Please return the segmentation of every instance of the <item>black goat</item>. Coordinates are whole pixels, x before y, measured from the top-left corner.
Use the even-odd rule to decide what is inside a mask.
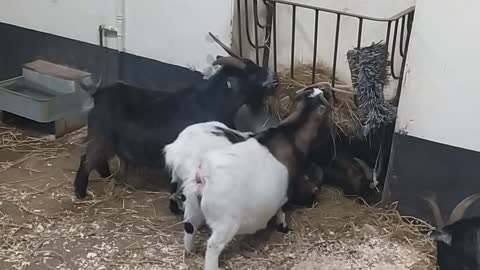
[[[380,193],[376,191],[373,181],[373,171],[363,160],[356,158],[347,150],[340,149],[340,150],[336,152],[335,156],[324,170],[324,184],[341,188],[346,196],[358,196],[364,199],[367,203],[371,204],[376,202],[375,200],[379,199]]]
[[[434,195],[425,196],[421,197],[428,202],[432,210],[436,223],[437,229],[430,233],[430,238],[437,242],[437,265],[440,270],[476,270],[480,269],[480,217],[475,217],[462,219],[465,211],[470,205],[480,198],[480,192],[469,196],[462,201],[453,209],[445,226],[436,200]]]
[[[233,125],[233,119],[235,114],[243,104],[257,104],[266,94],[271,94],[278,84],[277,78],[274,73],[260,67],[248,59],[242,59],[234,54],[230,49],[210,33],[211,37],[232,56],[226,57],[218,56],[213,65],[223,66],[220,70],[208,79],[167,95],[156,91],[134,87],[124,83],[116,83],[112,85],[98,88],[93,96],[95,106],[88,114],[88,143],[86,153],[81,159],[74,183],[75,193],[78,198],[85,198],[87,189],[89,173],[95,168],[103,178],[109,176],[108,159],[116,155],[122,160],[135,166],[165,168],[163,149],[166,144],[173,142],[179,133],[186,127],[195,123],[210,121],[220,121],[229,126]],[[178,188],[171,186],[173,192]],[[171,209],[174,213],[177,209]]]

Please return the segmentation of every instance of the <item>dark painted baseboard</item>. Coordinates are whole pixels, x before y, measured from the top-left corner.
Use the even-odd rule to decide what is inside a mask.
[[[122,52],[75,40],[8,24],[0,23],[0,34],[1,38],[0,45],[0,81],[21,75],[21,68],[23,64],[37,59],[43,59],[55,63],[69,66],[90,72],[94,75],[94,79],[98,79],[103,72],[103,82],[107,83],[118,80],[122,80],[133,85],[155,89],[163,89],[171,91],[200,80],[202,76],[199,72],[195,72],[186,68]]]
[[[392,151],[384,194],[384,202],[389,203],[399,201],[398,208],[402,214],[411,215],[433,222],[433,215],[425,201],[421,200],[418,196],[426,192],[434,192],[445,220],[456,205],[466,197],[475,192],[480,192],[480,153],[434,142],[406,135],[395,133],[393,138]],[[468,209],[465,216],[480,215],[480,200]]]

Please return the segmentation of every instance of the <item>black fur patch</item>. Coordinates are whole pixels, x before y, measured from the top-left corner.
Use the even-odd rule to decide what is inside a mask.
[[[282,233],[287,234],[289,231],[289,227],[287,226],[284,227],[282,224],[276,224],[275,229],[276,227],[276,230]]]
[[[232,130],[221,128],[223,127],[215,127],[216,131],[213,131],[212,134],[218,136],[222,136],[226,138],[233,144],[234,144],[245,141],[246,140],[251,137],[253,137],[253,134],[249,136],[246,138],[241,135],[238,133]]]
[[[192,224],[190,222],[186,222],[185,224],[184,222],[184,229],[186,233],[191,234],[194,232],[194,228]]]
[[[169,210],[174,214],[179,215],[177,214],[181,214],[184,213],[180,209],[176,201],[172,199],[170,199],[169,202]]]

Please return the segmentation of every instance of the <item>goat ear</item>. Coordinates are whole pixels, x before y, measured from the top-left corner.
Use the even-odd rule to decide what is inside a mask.
[[[435,230],[431,232],[430,232],[428,237],[432,240],[439,242],[442,242],[450,246],[451,246],[452,238],[451,234],[448,233],[441,230]]]

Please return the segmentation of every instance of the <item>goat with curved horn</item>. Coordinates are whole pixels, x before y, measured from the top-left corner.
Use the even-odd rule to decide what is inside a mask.
[[[434,194],[420,196],[423,200],[427,201],[432,209],[437,225],[437,230],[432,230],[429,234],[429,238],[437,242],[437,266],[443,270],[480,269],[480,238],[477,236],[480,235],[480,217],[463,218],[464,213],[468,207],[480,198],[480,192],[469,196],[463,200],[453,209],[447,222],[444,225],[437,202]]]
[[[222,42],[215,36],[210,32],[208,32],[208,33],[212,39],[224,49],[227,53],[233,57],[238,58],[236,59],[241,59],[241,57],[240,57],[231,50],[227,45]]]
[[[463,216],[466,210],[472,204],[479,199],[480,199],[480,193],[476,193],[478,194],[473,194],[467,197],[463,200],[453,209],[447,222],[447,225],[453,224],[463,218]]]
[[[372,168],[370,168],[366,162],[358,158],[354,158],[354,160],[357,162],[364,173],[368,180],[373,181],[373,172]]]
[[[441,212],[438,205],[436,201],[436,197],[434,193],[429,193],[431,194],[420,196],[420,197],[428,203],[433,213],[434,218],[436,225],[436,226],[438,229],[442,229],[444,227],[444,223],[443,219],[441,215]]]

